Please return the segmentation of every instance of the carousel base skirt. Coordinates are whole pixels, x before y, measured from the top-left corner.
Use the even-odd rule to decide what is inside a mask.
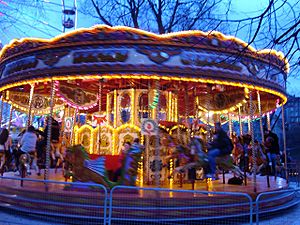
[[[267,192],[276,192],[282,190],[288,190],[288,185],[285,179],[278,177],[269,176],[270,187],[268,187],[266,176],[256,176],[256,186],[255,188],[252,175],[247,178],[247,185],[231,185],[226,182],[233,176],[230,174],[225,174],[225,185],[222,178],[212,181],[198,180],[193,184],[189,182],[168,184],[160,184],[159,188],[171,189],[175,191],[161,191],[154,185],[143,185],[144,189],[115,189],[113,195],[113,203],[119,207],[112,207],[112,215],[117,218],[123,221],[145,221],[145,218],[158,218],[162,221],[167,221],[178,216],[182,219],[193,220],[196,218],[225,218],[237,216],[245,216],[249,215],[249,200],[246,198],[229,194],[226,192],[249,194],[254,204],[256,198],[260,193]],[[58,218],[62,222],[67,223],[71,219],[71,224],[82,223],[82,219],[86,222],[97,223],[103,221],[104,211],[108,215],[108,207],[104,208],[105,202],[105,193],[103,189],[78,186],[70,184],[66,185],[50,183],[46,185],[43,181],[44,176],[37,176],[34,171],[28,178],[42,181],[38,182],[24,180],[22,188],[20,185],[20,180],[10,179],[17,178],[12,172],[7,172],[0,179],[0,208],[7,210],[11,210],[27,214],[30,212],[30,216]],[[293,206],[298,203],[295,193],[278,192],[278,193],[265,196],[259,206],[260,213],[265,213],[272,212]],[[56,174],[52,168],[49,172],[49,180],[58,181],[65,181],[60,170]],[[170,209],[160,210],[159,215],[156,209],[150,210],[146,208],[150,206],[166,207]],[[222,213],[214,207],[208,207],[211,205],[219,205],[217,208],[222,208]],[[226,212],[226,205],[230,205],[230,214]],[[195,210],[195,208],[202,206],[206,210]],[[207,191],[215,194],[208,194]],[[252,208],[255,210],[255,203]],[[225,194],[216,194],[221,192]]]

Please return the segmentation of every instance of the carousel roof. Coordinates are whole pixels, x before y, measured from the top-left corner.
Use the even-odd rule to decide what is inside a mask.
[[[112,27],[99,25],[91,28],[85,28],[60,35],[51,39],[28,38],[14,40],[0,51],[0,91],[9,90],[11,95],[17,98],[22,94],[29,93],[31,85],[35,83],[35,94],[46,95],[50,92],[49,81],[55,81],[55,88],[60,100],[56,103],[63,106],[63,100],[72,98],[73,91],[79,89],[86,95],[90,96],[90,101],[81,106],[72,102],[71,106],[83,109],[97,108],[98,94],[101,82],[101,90],[103,94],[101,100],[102,104],[107,104],[105,95],[115,90],[158,88],[162,91],[175,93],[178,97],[180,114],[194,114],[196,109],[205,112],[224,113],[237,110],[238,108],[247,104],[249,92],[254,91],[254,99],[259,90],[261,101],[262,111],[267,112],[275,108],[279,104],[284,104],[287,100],[285,91],[286,75],[289,69],[289,64],[281,52],[267,49],[257,50],[246,43],[234,37],[225,35],[219,32],[185,31],[160,35],[128,27]],[[242,113],[247,114],[249,110],[245,108]],[[24,101],[19,97],[19,101]]]
[[[195,48],[202,48],[208,50],[213,50],[236,53],[246,55],[271,63],[286,72],[289,70],[289,64],[283,53],[270,49],[257,50],[245,42],[235,37],[225,35],[217,31],[203,32],[198,30],[184,31],[160,35],[138,29],[122,26],[112,27],[105,25],[99,25],[89,28],[83,28],[60,35],[50,39],[30,38],[14,39],[7,45],[3,49],[0,53],[0,61],[1,61],[25,52],[31,52],[43,49],[51,49],[56,47],[80,45],[105,44],[153,44],[177,46],[185,46],[190,47],[191,45]]]

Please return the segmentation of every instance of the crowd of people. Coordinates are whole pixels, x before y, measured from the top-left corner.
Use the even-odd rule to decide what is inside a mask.
[[[252,148],[252,140],[251,135],[247,134],[240,136],[233,135],[232,139],[230,139],[226,132],[222,128],[219,122],[215,123],[212,141],[211,141],[206,144],[207,152],[207,159],[208,165],[206,177],[209,178],[214,178],[216,173],[216,158],[221,156],[232,155],[235,164],[244,172],[252,173],[253,163],[252,150],[256,148],[257,173],[275,175],[281,175],[283,154],[280,151],[279,147],[278,136],[270,130],[264,128],[264,139],[262,143],[255,140]],[[37,130],[32,126],[29,126],[25,132],[22,132],[18,142],[19,147],[14,148],[9,132],[6,128],[2,129],[0,135],[0,154],[1,158],[0,173],[11,170],[18,171],[20,162],[19,159],[22,154],[27,154],[31,155],[33,165],[37,170],[37,174],[40,175],[40,170],[45,164],[47,139],[49,134],[48,120],[45,120],[47,125],[43,131]],[[50,156],[52,165],[63,161],[63,155],[60,143],[60,125],[53,117],[52,119],[50,140],[51,146],[51,151]],[[139,145],[139,140],[135,139],[134,143],[125,142],[121,154],[121,160],[123,159],[127,151],[133,147],[133,145]],[[122,172],[120,168],[114,175],[113,180],[118,180]],[[191,147],[191,151],[195,151],[195,149]],[[195,154],[191,153],[191,158]]]
[[[32,164],[30,168],[36,170],[38,176],[41,174],[41,169],[45,167],[46,150],[47,140],[49,134],[48,117],[45,121],[46,126],[43,131],[35,129],[33,126],[30,126],[25,130],[19,134],[18,142],[17,146],[13,146],[12,140],[9,134],[8,129],[4,128],[0,131],[0,152],[3,156],[1,160],[1,164],[0,171],[2,174],[7,171],[15,171],[16,175],[20,175],[20,156],[24,154],[30,155]],[[50,156],[51,162],[52,167],[57,167],[60,162],[64,161],[64,156],[63,149],[61,145],[60,135],[61,135],[59,123],[52,117],[51,130],[51,134],[50,138],[51,148]],[[126,154],[132,149],[133,150],[136,148],[144,148],[139,142],[139,138],[135,138],[132,144],[128,141],[124,143],[121,153],[119,169],[116,170],[113,176],[113,181],[117,181],[123,173],[122,169],[124,166]],[[31,175],[31,170],[27,170],[27,174]]]
[[[222,128],[220,123],[218,122],[214,124],[214,128],[212,131],[212,139],[206,143],[202,143],[202,149],[196,147],[194,138],[187,149],[182,148],[182,146],[176,146],[177,152],[175,158],[180,159],[176,161],[183,162],[182,164],[178,163],[178,170],[182,170],[182,165],[187,164],[190,174],[190,167],[201,164],[205,173],[206,178],[217,179],[216,171],[217,167],[216,158],[227,160],[229,156],[232,156],[234,166],[231,166],[233,173],[240,174],[244,172],[249,174],[253,174],[253,167],[254,163],[253,158],[253,150],[256,150],[256,174],[269,175],[284,176],[284,156],[279,148],[278,136],[270,130],[264,127],[264,139],[261,144],[257,139],[252,143],[252,138],[250,134],[245,134],[241,136],[233,135],[232,140]],[[199,156],[195,160],[195,156],[204,149],[206,149],[205,155]],[[194,177],[189,175],[188,175],[188,177]],[[199,163],[193,163],[197,161]]]
[[[264,139],[261,143],[257,140],[254,140],[253,147],[252,149],[252,138],[250,134],[245,134],[241,136],[234,136],[233,139],[234,148],[232,153],[234,161],[242,170],[251,174],[253,171],[253,149],[256,150],[256,154],[257,174],[266,175],[270,175],[283,176],[283,172],[284,156],[279,147],[279,143],[278,136],[268,128],[264,127]]]
[[[48,121],[49,117],[47,117],[45,121],[46,126],[43,131],[36,129],[32,126],[30,126],[25,130],[24,130],[18,135],[18,139],[16,144],[14,144],[10,135],[8,129],[4,128],[0,131],[0,153],[1,159],[0,174],[3,175],[3,173],[8,171],[12,171],[16,172],[16,175],[20,175],[20,155],[26,154],[30,157],[30,161],[31,168],[36,169],[37,175],[41,175],[41,169],[45,167],[46,149],[47,139],[49,134],[48,129],[49,131]],[[54,168],[59,161],[59,159],[63,158],[62,154],[62,149],[60,143],[60,127],[58,122],[52,117],[51,130],[51,137],[50,135],[51,150],[50,154],[51,158],[51,164]],[[30,168],[28,168],[27,174],[31,174]]]

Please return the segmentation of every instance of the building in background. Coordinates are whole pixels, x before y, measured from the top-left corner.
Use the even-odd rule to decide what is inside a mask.
[[[298,159],[300,159],[300,137],[299,139],[300,131],[300,97],[291,96],[290,95],[287,103],[285,107],[285,125],[286,129],[287,147],[291,154]]]
[[[286,121],[288,126],[300,126],[300,97],[291,96],[290,95],[287,103],[285,107],[285,111]],[[288,127],[287,127],[288,129],[290,128]]]

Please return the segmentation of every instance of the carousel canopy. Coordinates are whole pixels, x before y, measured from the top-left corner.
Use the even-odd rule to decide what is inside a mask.
[[[99,90],[101,84],[101,107],[104,111],[107,101],[106,95],[114,90],[131,89],[158,89],[167,93],[172,93],[178,95],[178,114],[192,116],[197,111],[219,113],[235,112],[240,108],[243,115],[249,114],[249,93],[253,93],[253,98],[256,102],[258,92],[263,113],[267,112],[286,102],[286,76],[290,67],[282,53],[269,49],[257,50],[235,37],[227,36],[215,31],[207,33],[200,31],[186,31],[168,34],[160,35],[128,27],[112,27],[101,25],[90,28],[86,28],[66,33],[51,39],[26,38],[19,40],[14,40],[0,51],[0,90],[5,94],[5,98],[11,103],[22,109],[26,108],[31,85],[35,84],[33,110],[47,109],[49,103],[50,81],[55,81],[56,97],[55,103],[56,107],[61,107],[66,103],[81,110],[95,111],[99,110]],[[254,109],[257,115],[258,110]]]

